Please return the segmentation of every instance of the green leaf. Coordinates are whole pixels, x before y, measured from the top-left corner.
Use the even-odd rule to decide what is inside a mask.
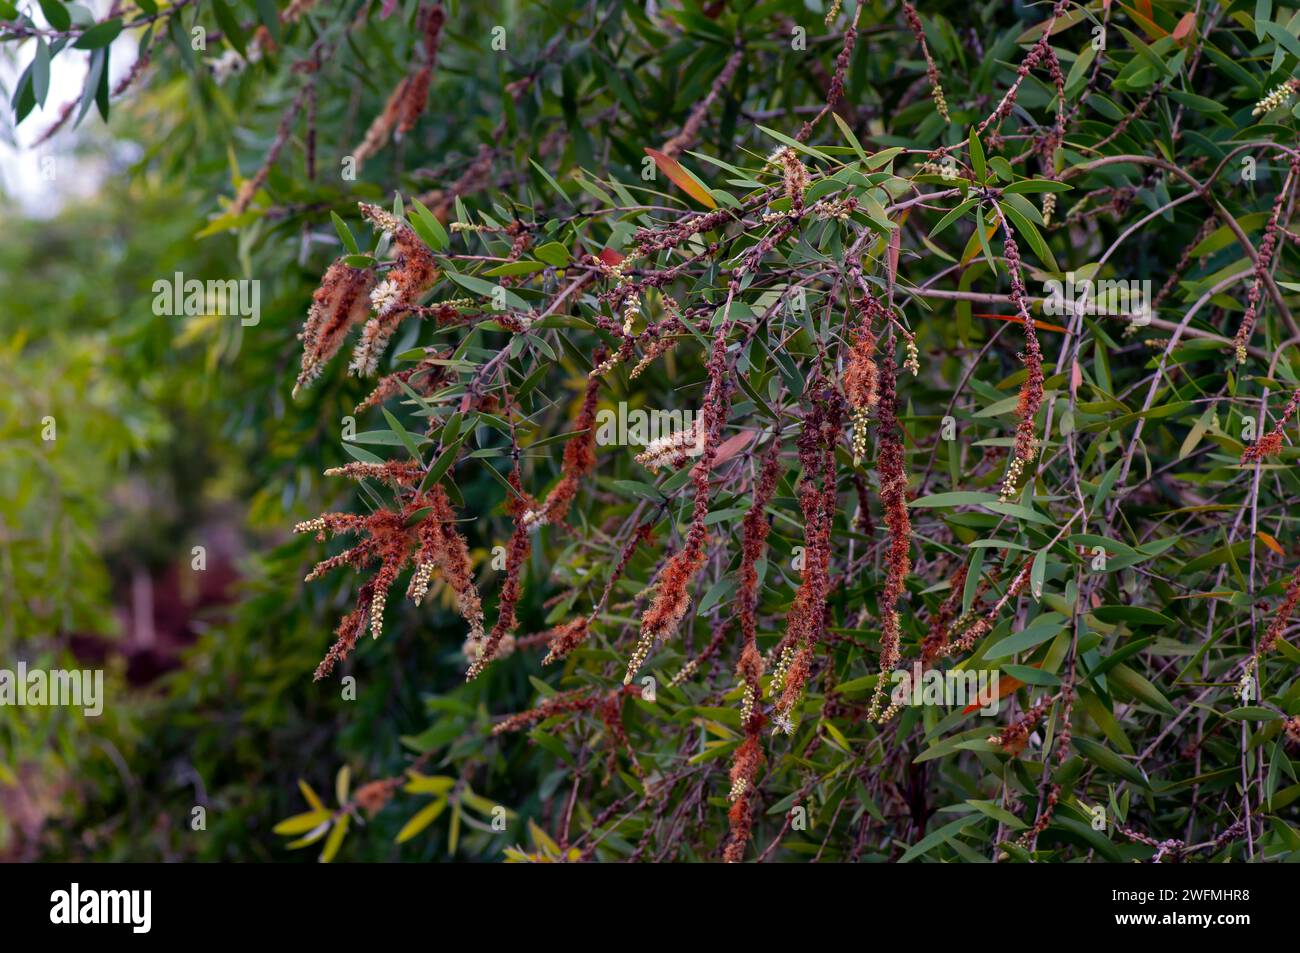
[[[536,273],[545,270],[547,266],[544,262],[524,260],[522,261],[508,262],[489,269],[482,273],[490,277],[511,276]]]
[[[431,211],[417,198],[411,198],[415,211],[415,217],[409,221],[426,245],[436,251],[442,251],[449,247],[449,237],[443,225]]]
[[[540,246],[533,250],[535,257],[549,265],[556,267],[562,267],[568,264],[571,259],[567,248],[559,242],[550,242]]]
[[[979,817],[969,816],[951,822],[928,834],[911,847],[899,858],[898,863],[907,863],[955,837],[967,827],[979,822]]]
[[[319,809],[289,817],[275,825],[272,830],[276,835],[295,835],[304,833],[311,830],[331,818],[331,811],[324,809]]]
[[[36,48],[32,64],[31,83],[36,105],[43,106],[48,95],[50,78],[50,48],[43,38],[37,37],[36,42]]]
[[[955,491],[930,495],[909,501],[907,505],[911,507],[942,507],[962,505],[986,505],[993,502],[997,502],[999,498],[996,494],[970,491]]]
[[[1271,37],[1293,56],[1300,60],[1300,40],[1278,24],[1271,22],[1266,22],[1262,25],[1265,33]],[[1255,28],[1259,28],[1258,22]]]
[[[1169,716],[1174,716],[1178,713],[1161,692],[1147,679],[1125,664],[1118,664],[1111,669],[1107,677],[1113,687]]]
[[[319,859],[320,863],[328,863],[332,861],[338,852],[346,835],[350,819],[349,815],[343,814],[335,823],[331,829]]]
[[[991,801],[985,800],[969,799],[965,803],[970,805],[980,812],[1013,830],[1025,829],[1027,825],[1013,814],[997,806]]]
[[[1175,620],[1163,614],[1147,608],[1135,606],[1111,605],[1104,605],[1092,610],[1093,614],[1100,620],[1109,624],[1125,623],[1131,626],[1163,626],[1172,624]]]
[[[1016,229],[1028,242],[1041,262],[1050,270],[1055,271],[1059,270],[1050,249],[1035,225],[1010,202],[998,204],[1004,215],[1009,219]]]
[[[212,0],[213,9],[215,17],[227,42],[243,57],[247,58],[245,36],[237,16],[231,9],[226,0]]]
[[[415,440],[396,417],[385,407],[380,406],[381,412],[392,430],[417,463],[423,463],[422,454],[418,445]]]
[[[980,204],[980,198],[972,198],[963,202],[947,213],[935,226],[931,231],[929,237],[932,241],[939,234],[973,208]]]
[[[1051,672],[1029,666],[1012,664],[1005,664],[1001,667],[1003,673],[1030,685],[1054,687],[1062,683],[1059,676]]]
[[[1065,628],[1066,616],[1056,612],[1047,612],[1038,617],[1021,631],[1004,638],[993,646],[985,657],[990,660],[1004,658],[1032,648],[1054,637]]]
[[[101,48],[93,51],[91,57],[88,71],[79,106],[76,122],[80,122],[87,112],[94,101],[99,87],[100,81],[105,71],[107,63],[107,50]]]
[[[74,48],[86,50],[96,50],[107,46],[122,32],[123,24],[119,19],[111,19],[97,24],[86,30],[73,45]]]
[[[1087,738],[1075,737],[1073,741],[1074,746],[1086,759],[1102,769],[1149,790],[1150,785],[1144,774],[1137,767],[1106,747]]]
[[[59,0],[39,0],[39,5],[46,20],[54,30],[62,32],[68,31],[72,23],[71,16],[65,5]]]
[[[828,162],[833,161],[830,156],[812,147],[800,142],[777,131],[760,124],[756,124],[759,130],[787,146],[795,150],[815,158]]]
[[[1005,194],[1022,194],[1052,192],[1060,193],[1074,188],[1067,183],[1052,180],[1038,179],[1027,179],[1012,183],[1002,190]]]
[[[461,445],[469,434],[463,434],[456,441],[445,448],[427,472],[421,484],[422,487],[430,487],[439,482],[458,456]]]
[[[343,245],[353,255],[360,255],[360,249],[349,227],[343,219],[336,213],[331,211],[331,219]]]
[[[1223,713],[1224,718],[1233,721],[1242,721],[1265,722],[1281,720],[1282,716],[1270,709],[1258,706],[1243,706]]]
[[[868,161],[867,155],[855,134],[848,125],[836,112],[832,111],[831,116],[839,128],[841,133],[849,143],[864,163]]]
[[[403,843],[415,837],[436,820],[447,807],[448,802],[445,797],[430,803],[413,815],[401,829],[395,839],[395,843]]]
[[[987,178],[987,171],[984,151],[977,134],[976,130],[972,127],[969,137],[969,153],[972,167],[977,182],[984,182]]]
[[[537,162],[530,158],[529,161],[532,166],[557,193],[563,199],[568,203],[572,204],[572,201],[565,191],[553,177],[542,167]]]

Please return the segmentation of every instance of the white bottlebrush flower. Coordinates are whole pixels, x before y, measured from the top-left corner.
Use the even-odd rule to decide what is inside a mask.
[[[258,62],[261,57],[261,49],[256,43],[251,43],[246,46],[247,57],[243,56],[234,49],[226,49],[221,55],[211,62],[210,66],[214,79],[218,83],[222,83],[231,76],[236,75],[244,70],[252,63]]]
[[[400,288],[392,279],[385,279],[376,286],[371,292],[370,298],[372,304],[378,313],[382,316],[392,309],[400,301],[401,295]]]
[[[1286,104],[1290,98],[1295,88],[1294,81],[1289,81],[1278,86],[1268,93],[1263,99],[1258,102],[1252,111],[1252,116],[1258,116],[1266,114]]]
[[[696,423],[691,426],[651,441],[642,453],[637,455],[634,460],[656,473],[661,467],[678,466],[686,457],[697,456],[702,452],[703,433]]]

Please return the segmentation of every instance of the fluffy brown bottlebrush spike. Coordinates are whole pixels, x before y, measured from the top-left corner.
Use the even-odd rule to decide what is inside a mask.
[[[629,684],[655,645],[675,632],[690,605],[689,585],[704,562],[703,546],[693,547],[688,544],[671,557],[660,573],[658,590],[641,623],[640,638],[628,665],[623,684]]]
[[[1241,462],[1245,464],[1261,461],[1269,457],[1280,455],[1283,445],[1283,433],[1279,430],[1274,430],[1261,438],[1253,445],[1246,448],[1242,453]]]
[[[758,599],[758,578],[756,563],[762,556],[770,529],[770,523],[765,510],[773,495],[780,470],[780,434],[774,434],[765,454],[750,506],[742,522],[742,556],[739,574],[739,589],[737,595],[737,610],[744,649],[755,646],[757,629],[756,614]],[[758,674],[761,675],[761,661]]]
[[[555,716],[593,710],[600,701],[600,697],[590,689],[579,689],[552,696],[545,700],[537,707],[511,715],[493,727],[492,734],[497,735],[522,729]]]
[[[333,569],[346,565],[359,571],[378,563],[376,574],[359,591],[357,606],[343,621],[337,632],[338,639],[316,671],[317,680],[325,676],[354,646],[367,617],[373,638],[381,633],[387,591],[408,562],[416,565],[408,595],[418,604],[423,599],[432,571],[439,568],[448,584],[458,593],[460,612],[471,625],[471,634],[482,631],[482,615],[477,592],[471,580],[469,555],[463,539],[454,529],[454,516],[444,491],[436,485],[431,491],[414,493],[397,509],[379,509],[365,517],[332,512],[297,525],[294,532],[313,532],[321,542],[327,533],[363,533],[368,537],[345,552],[319,562],[305,580],[310,581]],[[414,473],[407,465],[391,464],[351,464],[335,472],[358,479],[374,475],[401,487],[414,482]]]
[[[858,36],[857,26],[861,13],[861,5],[855,5],[852,21],[845,30],[843,42],[835,62],[835,68],[826,87],[827,91],[825,103],[813,118],[804,122],[796,136],[797,141],[803,143],[808,142],[816,125],[831,111],[837,108],[844,98],[845,81],[852,59]],[[838,14],[839,0],[835,0],[824,22],[829,26]]]
[[[646,445],[645,449],[634,457],[637,463],[656,473],[665,468],[677,470],[685,466],[693,453],[700,449],[704,435],[699,426],[699,422],[695,421],[690,426],[655,439]]]
[[[830,590],[830,545],[832,525],[836,509],[836,467],[834,455],[843,422],[844,404],[839,392],[820,379],[814,383],[812,404],[805,413],[800,434],[796,442],[803,473],[798,492],[799,503],[805,522],[804,562],[800,584],[787,617],[787,630],[782,642],[790,651],[788,666],[783,667],[776,707],[776,725],[787,732],[793,731],[792,716],[811,668],[814,650],[823,629],[826,600]],[[773,692],[779,683],[774,680]]]
[[[869,717],[877,717],[883,700],[886,681],[899,661],[901,636],[897,602],[904,595],[906,579],[910,571],[911,524],[907,509],[907,481],[902,430],[897,418],[896,369],[893,354],[887,353],[882,365],[879,410],[879,441],[877,467],[881,498],[890,544],[886,556],[886,581],[879,599],[881,634],[880,674],[869,710]]]
[[[349,372],[362,376],[373,376],[385,348],[406,313],[417,304],[418,298],[436,282],[438,271],[434,255],[411,227],[386,210],[367,203],[360,203],[359,207],[364,217],[392,236],[393,265],[371,293],[370,301],[376,312],[365,325],[349,366]]]
[[[935,653],[941,656],[948,656],[971,650],[977,641],[993,629],[999,610],[1022,592],[1030,577],[1031,563],[1027,561],[1013,579],[1006,594],[982,616],[974,618],[976,607],[983,605],[979,596],[991,587],[991,580],[982,579],[977,590],[977,597],[969,612],[958,618],[949,630],[948,638]],[[960,635],[955,641],[951,638],[960,631]]]
[[[426,65],[410,76],[408,85],[401,95],[399,102],[399,116],[395,136],[396,140],[413,129],[427,102],[432,78],[433,67]]]
[[[358,168],[381,149],[389,140],[390,136],[396,140],[413,129],[427,102],[438,50],[439,39],[446,15],[440,4],[421,9],[420,17],[423,28],[422,46],[424,51],[424,62],[402,78],[394,89],[381,112],[375,117],[360,143],[355,148],[352,153]]]
[[[783,185],[785,194],[791,203],[791,215],[796,216],[802,214],[805,194],[810,184],[810,179],[807,169],[793,149],[785,147],[777,155],[783,171]]]
[[[314,680],[319,681],[331,672],[336,665],[348,657],[365,628],[367,613],[369,607],[371,586],[366,583],[359,592],[357,606],[343,617],[334,633],[335,640],[314,672]]]
[[[1020,315],[1026,338],[1023,360],[1026,370],[1026,378],[1021,387],[1017,409],[1018,423],[1013,457],[1003,483],[1000,496],[1004,503],[1015,497],[1021,478],[1037,455],[1038,443],[1035,427],[1035,417],[1042,404],[1044,380],[1041,351],[1034,322],[1029,312],[1018,247],[1008,230],[1004,246],[1004,255],[1010,276],[1011,289],[1010,298]]]
[[[1285,733],[1288,744],[1294,748],[1300,748],[1300,715],[1289,717],[1285,722]]]
[[[744,49],[737,48],[733,53],[711,85],[708,93],[692,110],[679,133],[664,143],[660,151],[671,158],[676,158],[682,150],[693,144],[708,113],[721,94],[731,82],[743,59]]]
[[[995,110],[976,127],[977,134],[982,134],[987,127],[998,123],[1010,114],[1018,96],[1018,92],[1029,72],[1038,66],[1049,50],[1056,20],[1066,13],[1070,0],[1056,0],[1051,13],[1039,38],[1027,53],[1017,70],[1017,78],[1003,96]]]
[[[936,110],[945,122],[949,122],[949,114],[937,67],[929,51],[922,23],[913,4],[904,0],[903,9],[909,28],[919,43],[927,68],[927,76]]]
[[[1284,429],[1300,407],[1300,389],[1296,389],[1282,413],[1278,418],[1272,431],[1262,437],[1253,445],[1244,450],[1241,459],[1242,464],[1261,461],[1269,457],[1280,454],[1284,444]]]
[[[929,630],[922,644],[922,665],[928,667],[941,652],[947,641],[950,628],[955,620],[962,605],[963,592],[968,569],[966,563],[960,563],[949,581],[950,593],[930,619]]]
[[[589,377],[587,383],[584,398],[574,424],[574,434],[566,443],[563,454],[561,478],[540,507],[525,514],[525,521],[530,529],[542,525],[556,525],[564,523],[583,478],[592,472],[596,464],[596,412],[599,395],[600,377]],[[594,356],[597,363],[602,359],[603,349]]]
[[[619,699],[627,695],[640,698],[641,690],[638,686],[617,687],[608,694],[608,698],[595,689],[584,688],[551,696],[536,707],[507,717],[493,727],[492,734],[497,735],[523,729],[555,716],[595,710],[610,698]]]
[[[724,862],[735,863],[742,861],[752,828],[752,819],[755,783],[764,758],[759,735],[749,733],[736,750],[729,773],[731,784],[730,796],[733,802],[728,814],[731,834],[723,854]]]
[[[395,486],[410,486],[421,481],[425,471],[421,465],[413,461],[387,461],[380,463],[351,462],[342,466],[326,469],[324,476],[343,476],[357,480],[369,478],[377,479]]]
[[[352,326],[363,321],[370,309],[369,294],[375,283],[374,270],[350,267],[340,259],[335,261],[327,270],[318,289],[314,293],[306,322],[299,338],[304,342],[301,369],[293,390],[294,395],[317,379],[325,365],[341,348]]]
[[[706,368],[709,383],[696,428],[703,426],[697,463],[690,473],[694,492],[691,523],[682,549],[666,563],[660,574],[658,591],[642,619],[640,637],[625,674],[624,683],[629,684],[655,644],[675,632],[690,605],[689,585],[705,560],[709,488],[710,475],[716,461],[719,441],[730,410],[731,368],[727,358],[727,337],[733,324],[728,313],[715,334]]]
[[[875,356],[877,341],[874,329],[875,316],[884,310],[873,297],[865,296],[856,303],[860,319],[850,333],[849,346],[844,361],[842,384],[852,417],[852,445],[855,462],[865,454],[867,445],[867,426],[871,411],[877,404],[879,397],[879,372]]]
[[[403,77],[394,88],[382,111],[377,115],[368,128],[361,142],[353,149],[352,154],[358,168],[378,152],[389,140],[400,122],[408,123],[407,132],[423,108],[423,102],[427,99],[431,70],[424,66],[414,73]],[[420,78],[422,78],[423,97],[417,102],[416,97],[419,93]]]
[[[408,589],[408,595],[417,605],[422,603],[432,571],[437,570],[444,581],[456,595],[458,613],[470,624],[469,641],[481,639],[484,630],[483,613],[480,596],[473,580],[473,566],[467,543],[455,526],[455,514],[448,496],[439,484],[423,496],[432,511],[420,526],[420,548],[416,556],[417,568]]]
[[[1020,753],[1027,744],[1029,736],[1037,725],[1049,703],[1049,699],[1040,699],[1033,707],[1019,716],[997,734],[990,736],[987,742],[1002,749],[1004,753],[1015,755]]]
[[[637,758],[636,752],[622,723],[623,696],[633,692],[629,687],[621,691],[616,689],[607,693],[597,710],[609,741],[606,762],[606,775],[612,777],[616,768],[616,756],[619,749],[627,754],[632,767],[633,774],[639,777],[644,777],[645,773]],[[635,693],[639,697],[640,692],[638,688]]]
[[[589,630],[589,620],[585,617],[579,617],[562,625],[556,627],[548,633],[549,651],[541,664],[545,665],[563,658],[586,640]]]
[[[858,504],[858,509],[854,519],[854,529],[861,534],[869,537],[874,535],[875,526],[870,509],[869,494],[866,482],[859,473],[853,473],[852,479]]]
[[[718,228],[733,219],[734,213],[724,207],[713,211],[693,216],[669,226],[661,228],[639,228],[633,233],[632,240],[636,248],[636,257],[649,257],[660,251],[676,247],[688,241],[695,236]]]
[[[521,593],[520,575],[531,551],[531,537],[525,517],[528,511],[535,509],[535,502],[523,492],[517,464],[508,479],[513,491],[507,502],[507,509],[514,518],[514,529],[507,550],[505,576],[498,602],[498,616],[491,632],[479,647],[467,673],[467,680],[474,680],[496,655],[498,647],[506,636],[512,634],[517,624],[516,610]]]
[[[1257,318],[1264,282],[1270,268],[1279,240],[1280,218],[1300,169],[1300,156],[1292,155],[1290,170],[1283,187],[1279,192],[1274,202],[1255,261],[1253,279],[1247,298],[1247,307],[1234,340],[1236,362],[1240,364],[1246,361],[1247,349]]]
[[[742,552],[737,608],[742,638],[742,648],[736,671],[744,687],[741,722],[746,732],[757,732],[764,718],[757,704],[761,689],[760,681],[764,668],[762,657],[757,648],[756,638],[757,632],[758,577],[756,565],[763,553],[770,526],[765,510],[772,497],[780,470],[779,462],[780,446],[779,434],[774,434],[765,455],[750,508],[742,522]]]
[[[353,796],[353,802],[372,817],[379,813],[390,801],[404,781],[402,777],[377,780],[367,783],[357,788]]]
[[[1300,564],[1293,573],[1283,599],[1256,651],[1256,658],[1274,649],[1300,601]]]

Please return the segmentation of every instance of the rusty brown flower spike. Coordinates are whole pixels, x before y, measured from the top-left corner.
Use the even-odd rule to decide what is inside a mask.
[[[1256,657],[1273,650],[1282,636],[1300,600],[1300,566],[1297,566],[1292,575],[1281,603],[1277,609],[1264,636],[1260,641],[1256,651]]]
[[[865,455],[867,447],[867,427],[871,412],[879,400],[879,374],[875,353],[877,346],[874,319],[884,311],[874,297],[868,294],[857,300],[856,309],[860,318],[851,330],[842,378],[844,391],[852,417],[852,446],[855,462]]]
[[[1300,173],[1300,155],[1292,154],[1287,177],[1274,201],[1261,243],[1255,258],[1252,283],[1248,292],[1246,309],[1234,340],[1235,357],[1238,364],[1246,363],[1247,350],[1256,322],[1266,277],[1273,266],[1273,259],[1279,243],[1281,227],[1280,222],[1284,207],[1290,200],[1291,193]]]
[[[1008,230],[1004,243],[1004,255],[1010,276],[1011,290],[1010,297],[1020,316],[1025,336],[1025,348],[1022,358],[1027,376],[1020,389],[1017,410],[1017,427],[1013,456],[1002,485],[1000,497],[1004,503],[1016,497],[1022,478],[1026,475],[1038,452],[1038,441],[1035,418],[1042,404],[1044,378],[1042,366],[1042,357],[1035,324],[1029,310],[1018,246]],[[1003,228],[1007,227],[1003,218]]]
[[[879,612],[881,632],[880,672],[867,717],[888,718],[894,710],[882,711],[886,682],[900,660],[901,630],[897,604],[905,593],[907,576],[910,572],[911,526],[907,508],[907,485],[906,462],[902,428],[897,416],[896,368],[893,353],[887,352],[881,366],[877,471],[889,545],[886,555],[886,581],[879,598]]]
[[[1283,447],[1285,428],[1300,407],[1300,388],[1296,388],[1282,413],[1276,420],[1274,428],[1255,443],[1244,450],[1241,459],[1243,464],[1261,461],[1267,458],[1280,454]]]
[[[395,87],[382,111],[375,117],[360,143],[351,152],[358,167],[382,149],[391,138],[396,140],[413,129],[427,103],[437,58],[440,39],[446,16],[441,4],[422,6],[420,13],[422,62],[412,66],[411,71]]]
[[[322,542],[327,534],[363,534],[367,537],[356,545],[317,564],[306,580],[312,580],[336,568],[347,566],[359,571],[377,563],[376,572],[360,591],[356,607],[340,624],[335,645],[315,673],[319,680],[351,652],[368,619],[372,636],[378,638],[382,631],[387,592],[405,566],[413,566],[414,571],[407,595],[418,605],[426,593],[432,573],[437,570],[456,595],[458,609],[470,626],[469,640],[482,640],[483,624],[481,604],[474,582],[467,544],[455,528],[455,517],[445,491],[436,484],[430,491],[414,491],[403,504],[391,509],[379,509],[364,517],[333,512],[297,525],[294,532],[312,532]],[[381,464],[351,463],[328,473],[358,479],[375,478],[390,484],[400,493],[422,480],[424,468],[411,462],[392,462]]]
[[[410,226],[386,210],[368,203],[360,203],[359,208],[364,218],[391,235],[393,263],[381,282],[371,292],[371,303],[376,312],[364,325],[349,366],[349,371],[360,376],[372,376],[391,338],[404,317],[417,305],[419,297],[433,285],[439,273],[433,254]]]
[[[543,505],[524,514],[524,520],[529,529],[543,525],[559,525],[565,521],[582,481],[596,467],[596,416],[601,378],[594,376],[588,379],[584,396],[579,412],[574,422],[574,435],[565,444],[560,480],[547,496]],[[599,363],[605,352],[602,348],[594,354],[594,360]]]
[[[294,387],[294,395],[314,382],[320,375],[324,367],[341,348],[351,328],[365,320],[371,306],[369,295],[375,281],[373,269],[351,267],[340,259],[331,265],[322,279],[320,287],[314,292],[306,323],[299,337],[303,343],[302,368]]]
[[[478,677],[497,654],[504,639],[513,638],[513,632],[517,625],[517,606],[522,592],[521,575],[532,549],[530,527],[525,517],[527,513],[535,509],[535,502],[524,493],[518,465],[508,478],[512,492],[507,501],[507,509],[513,517],[514,529],[507,548],[505,578],[498,601],[498,616],[490,633],[476,646],[471,645],[470,662],[466,680],[472,680]]]
[[[781,441],[777,433],[769,442],[753,492],[752,502],[742,524],[742,553],[737,600],[737,611],[741,633],[741,646],[737,670],[743,689],[741,718],[744,740],[733,756],[730,772],[732,805],[728,813],[730,836],[724,852],[724,861],[735,862],[742,860],[752,827],[752,816],[755,803],[757,776],[763,760],[761,736],[766,719],[760,701],[764,662],[757,645],[758,561],[763,555],[770,525],[766,509],[773,495],[780,472]]]
[[[699,457],[690,474],[694,493],[690,524],[682,548],[667,561],[660,573],[657,593],[641,620],[640,637],[627,667],[623,683],[629,684],[646,660],[654,646],[674,633],[690,606],[690,586],[706,559],[708,501],[710,489],[710,477],[716,458],[721,435],[729,413],[733,383],[731,366],[727,354],[727,340],[732,325],[729,313],[723,319],[713,340],[707,364],[708,384],[698,426],[703,428]],[[734,278],[728,303],[738,282]]]
[[[817,645],[824,630],[826,601],[830,590],[831,532],[837,509],[837,473],[835,449],[839,442],[844,410],[843,397],[822,378],[811,383],[811,406],[802,419],[797,448],[803,474],[798,491],[799,503],[805,522],[805,546],[801,582],[787,617],[787,630],[781,648],[783,663],[770,688],[776,697],[774,722],[779,730],[793,731],[796,707],[801,699]]]
[[[950,120],[948,109],[937,67],[931,55],[927,44],[923,26],[913,4],[905,0],[902,5],[908,25],[920,46],[926,65],[928,78],[936,110],[946,123]]]

